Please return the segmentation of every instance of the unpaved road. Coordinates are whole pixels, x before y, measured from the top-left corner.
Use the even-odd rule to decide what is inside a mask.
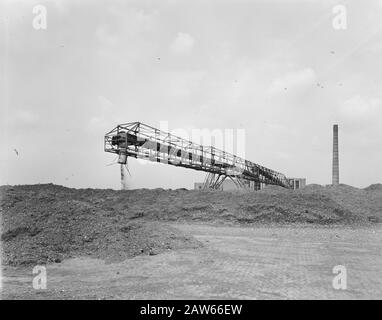
[[[268,227],[262,226],[253,228],[194,224],[172,224],[177,228],[189,232],[205,244],[204,248],[170,251],[152,256],[138,256],[119,263],[107,264],[101,260],[79,258],[67,260],[59,264],[51,264],[47,266],[47,290],[36,290],[32,288],[32,267],[8,267],[3,270],[2,299],[9,299],[151,299],[382,299],[382,226],[352,228],[348,227],[316,227],[304,226]],[[335,290],[332,285],[334,275],[332,271],[335,265],[344,265],[347,271],[347,290]]]

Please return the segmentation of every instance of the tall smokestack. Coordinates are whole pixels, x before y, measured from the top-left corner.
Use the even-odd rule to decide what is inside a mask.
[[[338,185],[339,183],[339,159],[338,140],[338,125],[336,124],[334,125],[333,126],[333,154],[332,173],[332,185]]]

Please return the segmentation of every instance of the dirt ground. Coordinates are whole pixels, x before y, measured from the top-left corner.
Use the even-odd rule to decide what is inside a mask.
[[[119,191],[108,189],[73,189],[51,184],[0,186],[0,208],[2,264],[10,266],[34,265],[43,263],[58,262],[71,258],[82,257],[117,260],[122,261],[139,255],[154,254],[170,250],[195,248],[200,245],[192,236],[170,228],[167,223],[179,222],[188,223],[200,222],[217,224],[246,226],[268,224],[277,225],[301,223],[316,225],[371,225],[382,222],[382,188],[378,185],[370,186],[368,190],[342,185],[336,187],[312,185],[296,191],[273,186],[257,192],[248,192],[236,191],[230,192],[186,190],[143,189]]]
[[[186,190],[143,189],[119,191],[108,189],[73,189],[51,184],[36,185],[0,186],[0,204],[2,268],[2,299],[173,299],[194,298],[259,299],[382,298],[382,185],[376,184],[364,189],[343,185],[334,187],[313,185],[295,191],[277,187],[270,187],[257,192],[230,192]],[[46,266],[48,289],[37,290],[32,288],[33,268],[37,265]],[[332,287],[333,268],[339,265],[345,266],[347,271],[347,289],[339,291]]]
[[[180,299],[382,299],[382,226],[378,224],[367,226],[313,226],[303,225],[242,227],[244,226],[221,226],[180,222],[170,224],[179,231],[192,235],[204,245],[202,247],[167,251],[156,255],[141,255],[119,262],[107,263],[103,260],[86,257],[66,259],[61,263],[52,263],[47,265],[47,290],[32,289],[32,266],[3,266],[2,299]],[[344,265],[347,271],[347,290],[335,290],[331,284],[335,275],[332,271],[335,265]]]

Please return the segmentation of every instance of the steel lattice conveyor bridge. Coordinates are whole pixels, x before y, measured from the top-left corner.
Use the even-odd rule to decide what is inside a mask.
[[[205,188],[211,188],[216,189],[220,187],[224,180],[228,177],[239,187],[244,187],[248,181],[254,181],[254,189],[259,189],[261,184],[279,185],[286,188],[290,188],[287,178],[283,174],[254,163],[232,154],[218,149],[212,146],[203,146],[165,132],[139,122],[134,122],[119,125],[105,135],[104,142],[104,150],[107,152],[118,154],[119,158],[118,162],[126,165],[127,157],[131,157],[169,164],[171,165],[203,171],[208,173],[204,185]]]

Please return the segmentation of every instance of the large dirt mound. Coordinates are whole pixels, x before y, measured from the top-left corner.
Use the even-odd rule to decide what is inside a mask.
[[[306,187],[295,192],[303,195],[314,194],[328,197],[337,203],[342,207],[350,211],[355,215],[359,217],[364,218],[371,222],[382,222],[382,191],[377,186],[379,185],[373,185],[365,189],[361,189],[343,184],[336,186],[330,186],[332,185],[310,188]]]
[[[103,201],[101,199],[95,200],[97,192],[90,190],[75,190],[53,185],[36,185],[38,186],[2,187],[1,207],[2,229],[1,239],[3,252],[2,263],[11,265],[34,264],[52,262],[59,262],[66,258],[78,256],[91,256],[104,259],[108,261],[121,260],[141,254],[156,254],[165,250],[183,248],[195,248],[202,245],[192,237],[162,223],[156,223],[148,221],[138,221],[133,218],[115,210],[104,209],[91,202]]]
[[[13,265],[56,261],[60,261],[68,257],[87,255],[110,259],[123,259],[140,254],[153,254],[167,249],[196,247],[201,245],[194,239],[158,221],[199,221],[213,223],[283,223],[348,224],[372,222],[382,222],[382,192],[359,189],[344,185],[333,187],[327,187],[312,185],[297,191],[274,187],[268,188],[258,192],[232,192],[184,190],[143,189],[124,191],[116,191],[109,189],[72,189],[47,183],[47,185],[6,186],[0,187],[1,200],[3,263]]]
[[[376,183],[378,184],[372,184],[369,186],[365,188],[364,189],[364,190],[369,191],[371,191],[382,192],[382,184],[380,183]]]
[[[271,189],[255,192],[186,191],[182,190],[167,191],[158,189],[150,191],[144,190],[135,190],[117,193],[106,202],[102,204],[103,208],[112,208],[119,212],[138,217],[143,217],[150,220],[179,221],[194,221],[242,223],[315,223],[319,224],[360,222],[366,219],[362,216],[358,216],[349,210],[344,208],[326,195],[306,194],[301,194],[285,189]]]

